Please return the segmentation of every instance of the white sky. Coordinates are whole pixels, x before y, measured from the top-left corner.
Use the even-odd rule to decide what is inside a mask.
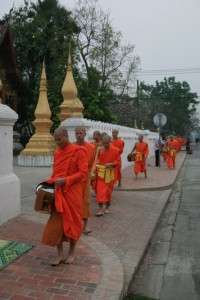
[[[125,41],[136,45],[135,52],[141,59],[141,70],[147,70],[182,69],[194,68],[198,69],[196,73],[189,73],[183,69],[183,74],[167,74],[148,76],[139,75],[138,79],[144,81],[148,84],[154,84],[156,80],[161,80],[166,76],[175,76],[177,80],[181,81],[185,80],[190,84],[191,90],[200,96],[200,37],[199,33],[200,27],[200,1],[198,0],[116,0],[99,0],[99,4],[105,11],[109,10],[113,23],[114,27],[122,32]],[[14,2],[16,7],[23,3],[23,0],[0,0],[0,18],[4,13],[8,13]],[[72,9],[77,1],[74,0],[60,0],[60,4]]]

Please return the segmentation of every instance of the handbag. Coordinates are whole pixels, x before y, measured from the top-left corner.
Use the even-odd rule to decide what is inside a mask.
[[[38,184],[36,188],[36,197],[34,206],[34,210],[38,212],[45,213],[51,213],[53,209],[54,210],[55,210],[54,199],[54,185],[46,182],[41,182],[43,183]]]

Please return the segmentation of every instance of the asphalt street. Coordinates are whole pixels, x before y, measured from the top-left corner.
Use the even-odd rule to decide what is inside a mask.
[[[178,177],[172,193],[154,235],[151,240],[149,248],[133,281],[129,290],[130,294],[138,295],[143,295],[161,300],[200,300],[200,207],[200,145],[193,145],[193,155],[188,155]]]

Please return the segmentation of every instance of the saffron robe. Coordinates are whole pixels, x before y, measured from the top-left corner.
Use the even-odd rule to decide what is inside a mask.
[[[83,201],[83,218],[86,219],[90,218],[91,217],[90,204],[90,196],[91,178],[91,171],[94,160],[94,156],[95,146],[96,145],[86,142],[85,141],[83,147],[85,148],[87,156],[88,162],[88,171],[86,183],[84,188]]]
[[[164,144],[162,147],[162,157],[165,159],[163,160],[167,160],[168,154],[168,143],[166,140]]]
[[[115,168],[116,172],[115,173],[115,182],[121,179],[122,177],[122,173],[121,169],[122,167],[121,154],[123,153],[124,147],[124,141],[120,139],[114,139],[116,140],[112,140],[111,144],[115,147],[119,149],[120,159],[120,164],[118,168]]]
[[[134,170],[135,174],[142,172],[146,172],[146,161],[145,156],[149,154],[148,143],[146,142],[138,142],[137,144],[136,142],[135,151],[134,149],[135,155],[135,159]]]
[[[167,163],[167,167],[169,168],[173,168],[175,167],[176,153],[177,145],[177,141],[175,140],[171,141],[169,141],[168,144],[168,150]]]
[[[119,149],[115,147],[113,147],[110,143],[110,147],[109,149],[101,150],[100,149],[98,157],[97,176],[96,196],[98,204],[99,203],[105,203],[110,202],[112,198],[112,194],[114,186],[114,170],[117,166],[118,168],[120,164],[120,160]],[[105,170],[105,165],[108,163],[115,163],[116,167],[110,168],[106,168]]]
[[[57,148],[54,155],[53,172],[50,179],[45,181],[49,183],[54,183],[57,178],[66,178],[66,182],[67,183],[55,188],[55,205],[56,211],[53,211],[46,225],[42,239],[42,243],[51,246],[59,245],[62,241],[70,239],[78,240],[82,232],[83,203],[83,191],[88,170],[88,162],[86,152],[84,148],[73,144],[71,144],[63,148]]]

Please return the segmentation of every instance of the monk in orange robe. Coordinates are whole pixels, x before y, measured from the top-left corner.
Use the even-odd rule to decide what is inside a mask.
[[[167,163],[167,167],[170,168],[175,168],[176,153],[178,148],[177,143],[177,141],[173,138],[175,137],[171,136],[170,137],[168,144],[168,150]]]
[[[162,147],[162,156],[165,162],[167,160],[168,154],[168,146],[169,138],[168,138],[164,141],[164,145]]]
[[[134,169],[135,177],[137,180],[137,176],[140,172],[145,174],[145,178],[147,178],[146,161],[147,158],[149,153],[148,144],[147,142],[143,141],[144,136],[140,134],[138,137],[139,142],[136,143],[132,151],[133,154],[134,152],[135,160]]]
[[[95,149],[94,158],[95,156],[95,159],[98,154],[99,149],[102,145],[102,139],[100,131],[94,131],[93,134],[93,142],[90,142],[95,145]],[[92,188],[96,194],[96,188],[97,184],[96,179],[96,164],[98,163],[95,163],[93,170],[93,174],[91,184]]]
[[[93,134],[93,140],[92,145],[93,143],[96,147],[101,146],[102,142],[101,134],[100,131],[94,131]]]
[[[115,181],[118,181],[118,187],[121,187],[122,172],[121,170],[122,166],[121,159],[121,154],[123,153],[124,147],[124,141],[118,138],[118,133],[119,133],[117,129],[113,129],[112,132],[113,141],[112,139],[112,145],[118,148],[119,149],[120,159],[120,164],[119,168],[116,168],[116,173],[115,177],[116,175]]]
[[[84,141],[85,135],[86,137],[86,132],[84,127],[77,127],[75,130],[76,144],[85,148],[87,156],[88,162],[88,171],[86,183],[84,190],[83,199],[83,233],[87,234],[91,233],[91,231],[88,226],[88,220],[91,216],[90,205],[90,197],[91,177],[91,170],[93,165],[94,159],[94,157],[95,145],[88,142]]]
[[[74,262],[74,254],[76,242],[79,238],[82,232],[83,202],[83,191],[85,184],[88,171],[88,161],[85,149],[77,145],[70,143],[68,136],[68,133],[65,127],[60,127],[54,131],[54,138],[58,147],[56,150],[54,155],[53,172],[50,179],[45,181],[54,184],[55,204],[55,208],[52,212],[44,230],[42,241],[43,244],[51,246],[57,246],[58,254],[57,258],[52,260],[51,264],[54,266],[58,265],[64,260],[65,263],[70,264]],[[70,245],[67,258],[66,259],[63,250],[63,241],[69,241]]]
[[[181,146],[179,142],[179,139],[176,137],[174,137],[174,142],[176,143],[174,143],[176,151],[176,153],[180,151],[181,150]]]
[[[97,201],[99,205],[99,210],[96,215],[101,217],[104,213],[108,214],[110,212],[109,209],[110,203],[112,198],[112,194],[114,186],[114,168],[119,166],[120,164],[120,160],[119,149],[111,145],[111,137],[107,135],[104,135],[102,139],[102,146],[100,150],[99,150],[97,170],[97,188],[96,192]]]

